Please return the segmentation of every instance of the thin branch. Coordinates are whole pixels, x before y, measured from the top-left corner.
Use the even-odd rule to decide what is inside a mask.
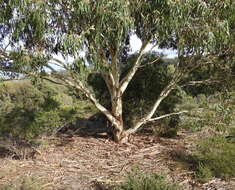
[[[180,86],[180,87],[191,86],[205,84],[219,83],[222,82],[218,80],[214,80],[206,79],[208,80],[195,81],[191,81],[185,84],[181,85]]]
[[[152,52],[153,49],[158,46],[158,42],[157,44],[153,45],[149,51],[150,52]]]
[[[170,92],[174,89],[177,82],[177,81],[172,80],[162,91],[152,107],[147,113],[145,116],[135,123],[134,127],[131,128],[127,130],[127,133],[130,134],[134,133],[145,123],[150,120],[156,111],[162,101],[168,96]]]
[[[4,67],[0,66],[0,70],[4,72],[18,73],[24,73],[22,72],[21,72],[13,68],[8,67]]]
[[[47,64],[48,65],[45,65],[43,66],[49,69],[53,72],[56,73],[57,71],[51,66]]]
[[[64,66],[54,62],[49,61],[51,62],[48,62],[48,64],[54,65],[59,67],[62,68],[66,69]]]
[[[168,117],[172,116],[173,115],[179,115],[184,113],[188,113],[190,111],[182,110],[184,111],[169,113],[171,114],[167,114],[154,118],[152,118],[148,120],[146,120],[146,124],[148,122],[152,122],[158,120]]]
[[[9,58],[9,57],[4,51],[0,50],[0,58]]]
[[[140,51],[135,63],[134,63],[132,67],[124,78],[121,80],[120,85],[121,94],[123,94],[127,87],[129,83],[135,74],[138,69],[139,66],[141,62],[141,59],[144,53],[144,51],[148,43],[149,42],[144,42],[141,47]]]
[[[49,62],[51,63],[66,69],[67,67],[68,66],[64,63],[62,63],[64,62],[56,58],[53,58],[50,60],[55,62]]]
[[[148,63],[144,65],[141,65],[137,68],[141,68],[146,66],[149,65],[156,63],[157,61],[161,59],[161,57],[159,57],[157,58],[151,62]]]
[[[41,77],[41,78],[50,82],[58,85],[67,86],[66,84],[56,81],[47,77],[43,77],[45,76]]]

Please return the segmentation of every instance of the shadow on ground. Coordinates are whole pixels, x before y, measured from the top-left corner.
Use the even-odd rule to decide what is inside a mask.
[[[60,137],[61,136],[65,136],[69,137],[76,136],[88,137],[103,138],[110,138],[112,137],[111,128],[109,123],[106,118],[101,114],[99,113],[92,116],[88,118],[77,118],[75,123],[66,125],[61,128],[57,131],[56,135]]]

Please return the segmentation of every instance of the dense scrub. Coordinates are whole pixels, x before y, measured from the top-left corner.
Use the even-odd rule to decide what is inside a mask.
[[[216,177],[220,178],[227,179],[235,177],[235,169],[234,171],[235,165],[235,144],[234,137],[231,139],[226,138],[222,135],[217,135],[201,141],[198,145],[196,153],[193,156],[195,157],[196,163],[196,174],[199,180],[203,182],[204,182],[211,179],[212,177]]]
[[[226,133],[230,130],[230,128],[234,126],[235,122],[234,114],[235,114],[235,92],[228,92],[226,93],[217,93],[213,95],[207,96],[203,94],[199,94],[198,96],[194,97],[187,95],[184,96],[184,103],[177,105],[177,109],[186,109],[191,111],[188,114],[181,117],[181,121],[179,125],[180,127],[193,132],[202,131],[200,130],[207,129],[215,132]]]
[[[235,175],[235,129],[235,120],[234,116],[235,112],[235,94],[231,92],[232,93],[223,94],[219,93],[215,95],[208,97],[201,95],[195,98],[190,98],[185,104],[180,106],[188,106],[189,103],[192,107],[197,108],[197,111],[193,111],[188,115],[183,117],[181,121],[181,127],[194,133],[198,134],[196,139],[194,139],[195,148],[191,153],[182,157],[184,155],[181,155],[181,159],[191,164],[191,169],[195,170],[196,178],[202,182],[206,182],[212,178],[215,177],[226,179],[233,178]]]
[[[66,124],[74,120],[80,110],[79,104],[74,101],[73,97],[68,95],[68,89],[64,88],[60,86],[56,86],[48,83],[44,83],[36,87],[31,84],[29,80],[23,80],[21,81],[12,81],[1,83],[0,92],[0,135],[3,137],[8,137],[15,139],[32,139],[40,135],[45,134],[53,134],[57,129]]]

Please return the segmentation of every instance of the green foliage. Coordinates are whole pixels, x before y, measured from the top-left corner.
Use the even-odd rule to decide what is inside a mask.
[[[235,169],[234,171],[235,165],[235,143],[230,141],[227,139],[222,135],[218,135],[218,136],[211,137],[207,139],[205,139],[198,143],[197,150],[194,156],[196,158],[197,162],[197,167],[196,167],[198,179],[202,181],[206,181],[212,177],[217,177],[224,178],[226,179],[235,177]]]
[[[203,183],[205,183],[212,179],[213,178],[213,174],[210,168],[202,164],[199,164],[197,170],[196,176],[198,180],[199,181]]]
[[[24,64],[21,63],[21,57],[13,56],[9,55],[8,59],[2,59],[9,64],[3,64],[1,68],[7,67],[13,63],[8,60],[15,60],[17,65],[30,68],[36,61],[38,71],[41,72],[43,66],[47,66],[47,59],[53,55],[59,53],[65,57],[70,55],[80,59],[83,66],[88,61],[96,71],[102,71],[111,69],[111,57],[116,53],[121,66],[122,62],[120,58],[126,55],[129,50],[129,42],[130,36],[133,32],[144,42],[150,42],[157,46],[178,49],[181,56],[196,55],[200,54],[203,55],[208,52],[222,52],[223,49],[229,47],[228,42],[232,39],[229,33],[234,24],[234,4],[227,1],[213,1],[213,3],[198,0],[188,1],[184,0],[176,1],[165,0],[159,1],[122,0],[116,1],[109,0],[91,1],[65,1],[62,6],[60,1],[53,0],[43,1],[18,1],[0,2],[1,12],[0,11],[1,31],[2,36],[0,42],[10,38],[11,46],[20,48],[14,48],[13,52],[18,51],[23,53],[22,57],[31,59]],[[78,53],[85,48],[86,57],[84,60]],[[44,51],[44,56],[39,54]],[[38,59],[32,59],[33,55]],[[70,66],[65,68],[69,70]]]
[[[124,120],[131,126],[136,119],[143,117],[146,113],[152,106],[160,94],[163,89],[169,82],[172,78],[172,74],[174,67],[172,63],[174,60],[171,62],[168,62],[168,60],[160,59],[158,55],[150,54],[146,54],[140,69],[136,73],[134,77],[130,83],[123,97],[123,112],[125,116]],[[181,101],[181,97],[180,90],[177,89],[170,94],[162,103],[155,114],[156,116],[168,113],[173,112],[176,105],[178,103]],[[124,67],[123,76],[125,73],[132,64],[132,63],[135,58],[135,56],[129,58],[129,62],[125,69]],[[149,65],[146,63],[150,63],[156,60],[159,59],[157,62]],[[167,126],[171,120],[165,120]]]
[[[207,96],[201,94],[194,98],[188,96],[184,97],[184,103],[180,105],[178,109],[192,109],[191,113],[186,116],[182,117],[181,120],[180,127],[193,131],[199,131],[206,128],[212,130],[216,133],[227,133],[230,129],[235,123],[235,117],[234,119],[235,110],[234,93],[230,92],[225,93],[227,94],[217,93],[213,95]]]
[[[202,63],[202,66],[201,66],[194,70],[186,76],[182,82],[185,81],[186,84],[188,80],[189,81],[201,81],[210,79],[210,81],[201,84],[185,86],[183,89],[187,92],[187,94],[192,96],[194,97],[198,95],[203,94],[207,96],[212,95],[216,93],[221,92],[228,90],[229,90],[233,87],[233,83],[230,81],[234,79],[233,78],[232,67],[234,65],[229,62],[226,64],[222,64],[222,63],[227,61],[222,58],[218,58],[220,59],[214,61],[212,64],[208,64]]]
[[[1,136],[6,137],[31,139],[40,135],[45,134],[50,134],[57,128],[61,126],[74,120],[78,112],[78,105],[74,104],[73,99],[66,94],[66,89],[51,85],[46,83],[37,88],[32,86],[29,81],[23,80],[25,81],[18,81],[6,82],[1,84],[0,93],[0,132]]]
[[[125,182],[114,190],[178,190],[181,188],[176,184],[172,184],[166,181],[165,177],[161,175],[155,174],[147,175],[139,171],[135,171],[135,172],[129,174]]]

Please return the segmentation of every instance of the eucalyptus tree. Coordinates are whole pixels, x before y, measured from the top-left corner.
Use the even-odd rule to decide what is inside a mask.
[[[209,77],[204,81],[183,81],[184,77],[199,67],[208,64],[214,64],[222,54],[226,57],[231,48],[230,41],[233,40],[230,34],[230,29],[234,20],[233,11],[235,4],[231,1],[223,1],[213,0],[209,1],[199,0],[68,0],[14,0],[0,0],[0,30],[1,34],[0,65],[2,71],[11,72],[16,72],[35,77],[40,77],[55,83],[66,86],[84,94],[111,123],[114,137],[117,142],[125,141],[129,135],[136,132],[143,124],[176,114],[184,113],[185,111],[154,117],[154,114],[163,100],[175,89],[181,86],[190,85],[205,82],[210,82]],[[140,67],[146,53],[149,49],[149,45],[154,47],[175,49],[178,53],[178,61],[173,67],[171,80],[162,90],[155,102],[146,114],[131,126],[126,126],[122,119],[123,113],[122,97],[134,75]],[[87,78],[90,72],[97,72],[102,76],[107,86],[111,100],[111,109],[107,108],[100,103],[87,83]],[[122,69],[125,65],[130,54],[130,35],[137,35],[141,42],[141,46],[136,55],[132,65],[123,77]],[[66,75],[56,71],[57,67],[66,70]],[[157,64],[157,59],[147,64]],[[61,56],[66,60],[56,58],[56,55]],[[71,62],[65,61],[69,58],[73,58]]]

